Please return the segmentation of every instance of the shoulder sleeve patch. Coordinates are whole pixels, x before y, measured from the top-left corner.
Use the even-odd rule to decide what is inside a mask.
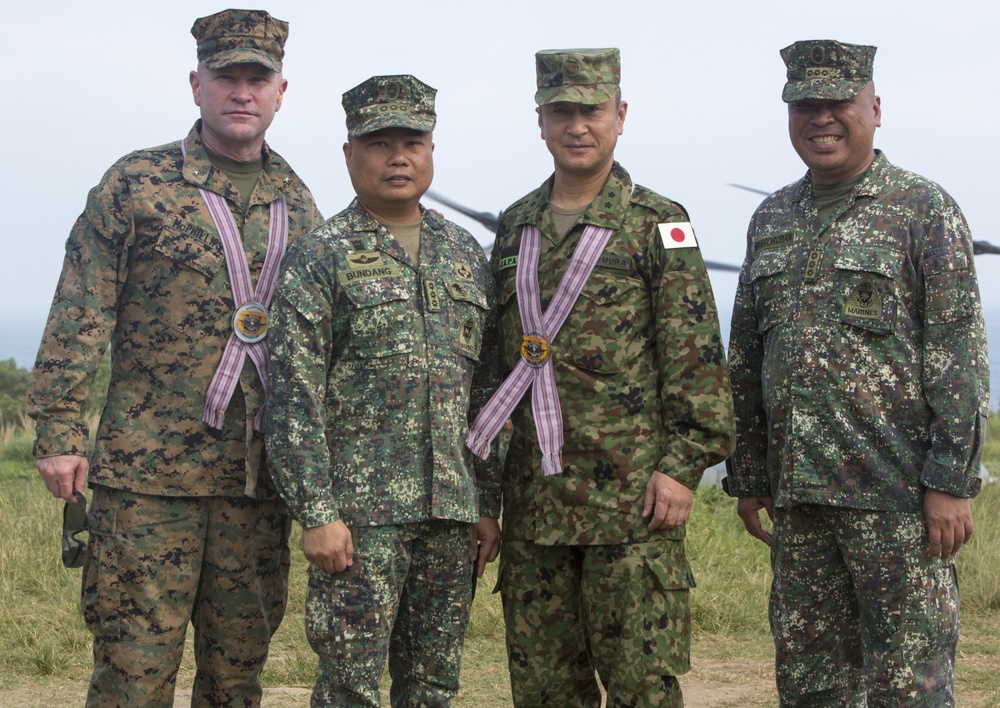
[[[697,248],[698,244],[691,223],[686,221],[682,222],[659,223],[658,227],[664,249],[693,248]]]

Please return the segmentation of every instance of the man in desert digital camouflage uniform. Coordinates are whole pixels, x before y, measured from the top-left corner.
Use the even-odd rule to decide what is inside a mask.
[[[737,446],[727,484],[748,531],[770,546],[774,574],[769,614],[776,648],[777,682],[782,706],[954,706],[953,679],[960,607],[953,557],[973,533],[970,498],[979,491],[978,469],[988,407],[988,358],[969,229],[958,206],[938,184],[892,165],[873,145],[882,110],[872,82],[875,47],[821,40],[797,42],[781,51],[788,72],[782,99],[788,103],[790,139],[809,171],[804,178],[767,197],[751,219],[732,323],[730,357],[737,416]],[[761,526],[761,509],[774,518],[773,535]]]
[[[87,625],[94,635],[94,664],[87,705],[171,706],[188,623],[194,627],[197,669],[192,701],[196,705],[257,705],[261,697],[260,675],[272,634],[282,619],[286,600],[289,516],[265,468],[260,413],[264,403],[266,308],[285,242],[308,232],[322,221],[310,192],[282,158],[263,142],[288,84],[280,72],[288,24],[261,11],[228,10],[194,22],[199,62],[189,81],[202,117],[182,141],[132,153],[114,164],[93,191],[67,242],[65,263],[32,377],[28,411],[37,420],[36,465],[51,494],[71,502],[87,483],[93,491],[81,603]],[[109,342],[112,355],[111,383],[88,468],[88,427],[83,417],[89,387]]]
[[[726,364],[710,282],[688,217],[682,206],[634,183],[613,156],[628,108],[620,93],[620,62],[618,49],[543,50],[536,55],[538,123],[555,165],[554,176],[503,212],[491,263],[498,282],[501,368],[509,377],[477,421],[469,444],[481,454],[510,414],[514,425],[503,478],[503,543],[499,583],[504,609],[513,700],[516,706],[600,706],[595,669],[608,693],[608,706],[674,706],[683,703],[676,675],[689,670],[689,589],[695,584],[684,550],[685,525],[703,469],[727,457],[732,443],[732,408]]]
[[[495,287],[482,249],[469,233],[421,206],[419,200],[431,184],[435,90],[411,76],[374,76],[343,95],[348,132],[344,153],[357,200],[290,249],[275,299],[267,437],[281,494],[303,527],[303,547],[310,564],[306,632],[320,662],[312,705],[378,706],[380,678],[388,657],[393,707],[446,706],[457,691],[462,648],[471,605],[473,578],[499,551],[499,466],[495,458],[475,465],[463,444],[469,417],[496,388],[496,344],[484,337],[495,332]]]

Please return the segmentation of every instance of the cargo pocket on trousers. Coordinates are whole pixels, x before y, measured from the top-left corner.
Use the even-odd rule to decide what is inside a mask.
[[[118,569],[113,561],[116,556],[115,549],[118,542],[115,535],[118,508],[109,500],[103,487],[95,486],[93,502],[88,512],[88,523],[89,539],[82,576],[81,608],[86,625],[96,639],[115,640],[121,638],[124,628],[120,615],[122,608],[121,596],[114,581],[118,574]]]
[[[632,596],[644,598],[629,619],[633,638],[641,640],[642,659],[650,673],[657,675],[680,675],[690,670],[690,588],[694,587],[694,578],[685,555],[682,541],[666,541],[662,553],[645,557],[643,571],[635,580],[642,586],[634,589],[638,594]]]

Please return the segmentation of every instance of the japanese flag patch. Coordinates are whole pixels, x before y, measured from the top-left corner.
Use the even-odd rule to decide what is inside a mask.
[[[659,223],[658,227],[662,242],[665,249],[689,248],[697,248],[698,244],[691,224],[688,222],[673,222],[669,223]]]

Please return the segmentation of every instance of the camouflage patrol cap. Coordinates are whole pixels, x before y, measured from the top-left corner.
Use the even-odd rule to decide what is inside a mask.
[[[431,132],[436,125],[435,98],[437,90],[410,75],[373,76],[343,94],[342,102],[345,112],[349,138],[388,128],[408,128],[423,132]]]
[[[621,79],[620,54],[617,48],[599,49],[570,49],[542,50],[536,53],[536,70],[537,90],[535,100],[539,106],[561,101],[591,105],[603,103],[616,95]]]
[[[810,40],[796,42],[780,51],[787,68],[787,80],[782,93],[782,101],[789,102],[811,99],[830,100],[844,100],[855,97],[873,79],[873,63],[877,47],[842,43],[834,40]]]
[[[241,63],[258,63],[275,72],[281,72],[284,51],[283,47],[288,35],[288,23],[272,17],[266,11],[230,9],[196,20],[190,31],[197,41],[197,60],[210,69],[217,69]]]

